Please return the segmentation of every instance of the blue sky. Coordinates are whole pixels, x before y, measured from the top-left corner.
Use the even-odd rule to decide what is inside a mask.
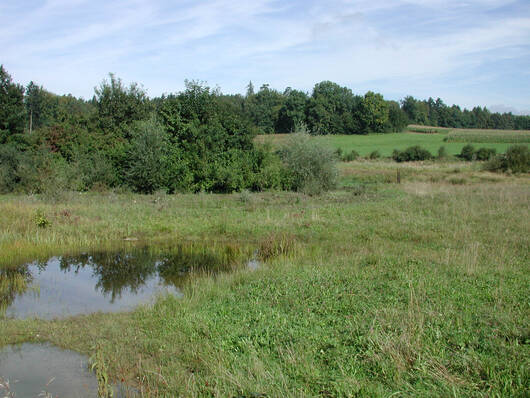
[[[281,90],[288,86],[309,91],[317,81],[330,80],[349,87],[358,95],[370,90],[383,93],[388,99],[399,99],[407,95],[423,98],[440,97],[448,104],[456,103],[468,107],[479,105],[495,110],[530,113],[530,0],[286,0],[282,1],[268,0],[176,0],[1,0],[0,5],[0,61],[16,81],[25,84],[31,80],[58,94],[70,93],[87,98],[93,96],[93,90],[111,71],[126,82],[140,82],[151,96],[182,90],[184,79],[199,79],[228,93],[243,93],[250,79],[257,88],[264,83]]]

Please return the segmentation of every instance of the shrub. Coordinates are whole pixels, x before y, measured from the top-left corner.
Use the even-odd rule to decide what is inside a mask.
[[[448,154],[445,147],[443,146],[441,146],[438,150],[437,158],[440,159],[444,159],[448,157]]]
[[[144,121],[136,122],[132,130],[132,136],[131,145],[128,154],[128,167],[126,179],[128,183],[136,192],[145,193],[151,193],[164,187],[166,180],[165,175],[167,168],[167,149],[169,145],[167,134],[162,125],[157,122],[154,118]]]
[[[530,151],[527,145],[514,145],[509,148],[505,154],[494,157],[487,162],[484,167],[486,170],[493,171],[510,171],[514,173],[525,173],[530,172]]]
[[[393,152],[392,157],[395,161],[399,162],[416,161],[420,161],[432,159],[432,154],[427,150],[419,146],[413,146],[408,148],[403,151],[395,150]]]
[[[91,153],[87,151],[79,151],[75,153],[73,165],[78,173],[77,190],[90,190],[96,185],[100,187],[112,187],[116,185],[118,180],[115,166],[110,158],[104,152],[95,152]]]
[[[359,156],[359,154],[357,151],[353,150],[347,154],[345,154],[342,158],[343,161],[348,162],[356,160]]]
[[[41,228],[45,228],[50,226],[52,224],[49,220],[45,215],[41,209],[37,210],[34,216],[34,221],[37,226]]]
[[[380,150],[375,150],[371,152],[368,156],[368,158],[373,160],[375,159],[379,159],[381,156],[380,152],[378,151]]]
[[[278,190],[283,188],[285,184],[286,172],[280,159],[277,154],[273,153],[270,147],[264,146],[266,147],[258,148],[253,152],[253,156],[255,159],[255,167],[256,171],[253,176],[252,185],[247,187],[255,191],[261,191],[269,189]]]
[[[475,155],[475,159],[481,161],[485,161],[489,160],[495,156],[496,154],[496,149],[492,148],[480,148],[476,151]]]
[[[463,159],[469,161],[470,161],[474,160],[475,154],[475,150],[473,146],[469,144],[463,147],[459,156]]]
[[[336,157],[334,151],[319,144],[317,140],[312,140],[308,134],[304,133],[295,133],[290,136],[288,142],[279,152],[281,158],[285,166],[285,170],[287,179],[286,183],[286,187],[296,191],[303,192],[310,195],[317,194],[332,189],[336,184],[338,173],[336,165]]]
[[[508,148],[508,149],[505,155],[507,169],[508,169],[515,173],[523,173],[530,172],[530,151],[527,145],[515,145]]]

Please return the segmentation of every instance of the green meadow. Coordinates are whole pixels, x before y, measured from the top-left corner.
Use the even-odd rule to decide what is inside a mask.
[[[436,127],[409,126],[405,132],[398,133],[356,135],[327,135],[314,138],[333,148],[340,148],[345,154],[355,149],[361,156],[365,156],[376,150],[384,157],[390,156],[394,149],[403,150],[411,146],[419,145],[430,151],[433,155],[437,154],[439,148],[443,145],[449,155],[457,155],[466,144],[474,145],[477,149],[481,147],[496,149],[497,153],[503,153],[513,144],[530,142],[530,131],[463,129],[448,129]],[[273,145],[281,145],[289,135],[284,133],[274,135],[262,135],[255,138],[259,142],[267,142]]]
[[[99,313],[49,321],[4,319],[0,323],[0,346],[24,342],[48,342],[89,355],[101,385],[122,381],[136,388],[141,396],[232,397],[405,397],[414,396],[525,397],[529,389],[530,259],[530,178],[526,175],[506,175],[483,172],[477,163],[453,162],[397,163],[363,160],[340,164],[340,187],[317,197],[285,192],[218,194],[139,195],[119,192],[67,193],[53,200],[37,195],[0,195],[0,262],[4,271],[15,264],[70,252],[135,243],[131,238],[157,246],[186,241],[219,247],[241,247],[240,265],[229,272],[192,277],[182,286],[183,297],[161,296],[152,306],[143,306],[130,313],[109,314]],[[246,267],[247,256],[256,249],[261,265],[255,270]],[[410,144],[418,134],[402,134],[404,147]],[[46,227],[39,227],[35,214],[49,221]],[[366,143],[365,151],[380,147]],[[399,169],[401,184],[395,181]],[[398,140],[387,145],[393,149]]]

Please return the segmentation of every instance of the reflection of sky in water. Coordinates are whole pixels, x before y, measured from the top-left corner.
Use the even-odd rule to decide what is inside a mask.
[[[48,396],[42,393],[48,392],[52,397],[70,397],[74,398],[97,397],[97,381],[95,375],[89,371],[86,357],[74,352],[63,350],[49,345],[29,344],[0,349],[0,377],[5,381],[9,381],[10,391],[0,388],[0,396],[31,397]]]
[[[134,289],[126,286],[113,298],[111,292],[103,293],[101,287],[97,286],[100,276],[96,274],[91,266],[79,267],[74,266],[67,270],[60,270],[60,258],[51,258],[43,270],[35,265],[28,266],[33,277],[33,288],[28,289],[25,293],[17,297],[8,308],[6,313],[7,317],[25,318],[35,316],[46,319],[50,319],[56,317],[90,313],[99,311],[106,312],[113,312],[130,310],[139,304],[151,302],[156,294],[167,293],[181,295],[179,289],[172,286],[167,286],[160,278],[158,272],[154,272],[146,278],[145,283]]]

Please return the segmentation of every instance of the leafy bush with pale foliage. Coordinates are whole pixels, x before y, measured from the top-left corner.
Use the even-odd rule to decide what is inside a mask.
[[[291,135],[287,143],[279,152],[282,160],[286,169],[286,177],[288,188],[311,195],[319,194],[335,187],[338,175],[336,155],[333,150],[322,145],[305,133],[296,133]]]

